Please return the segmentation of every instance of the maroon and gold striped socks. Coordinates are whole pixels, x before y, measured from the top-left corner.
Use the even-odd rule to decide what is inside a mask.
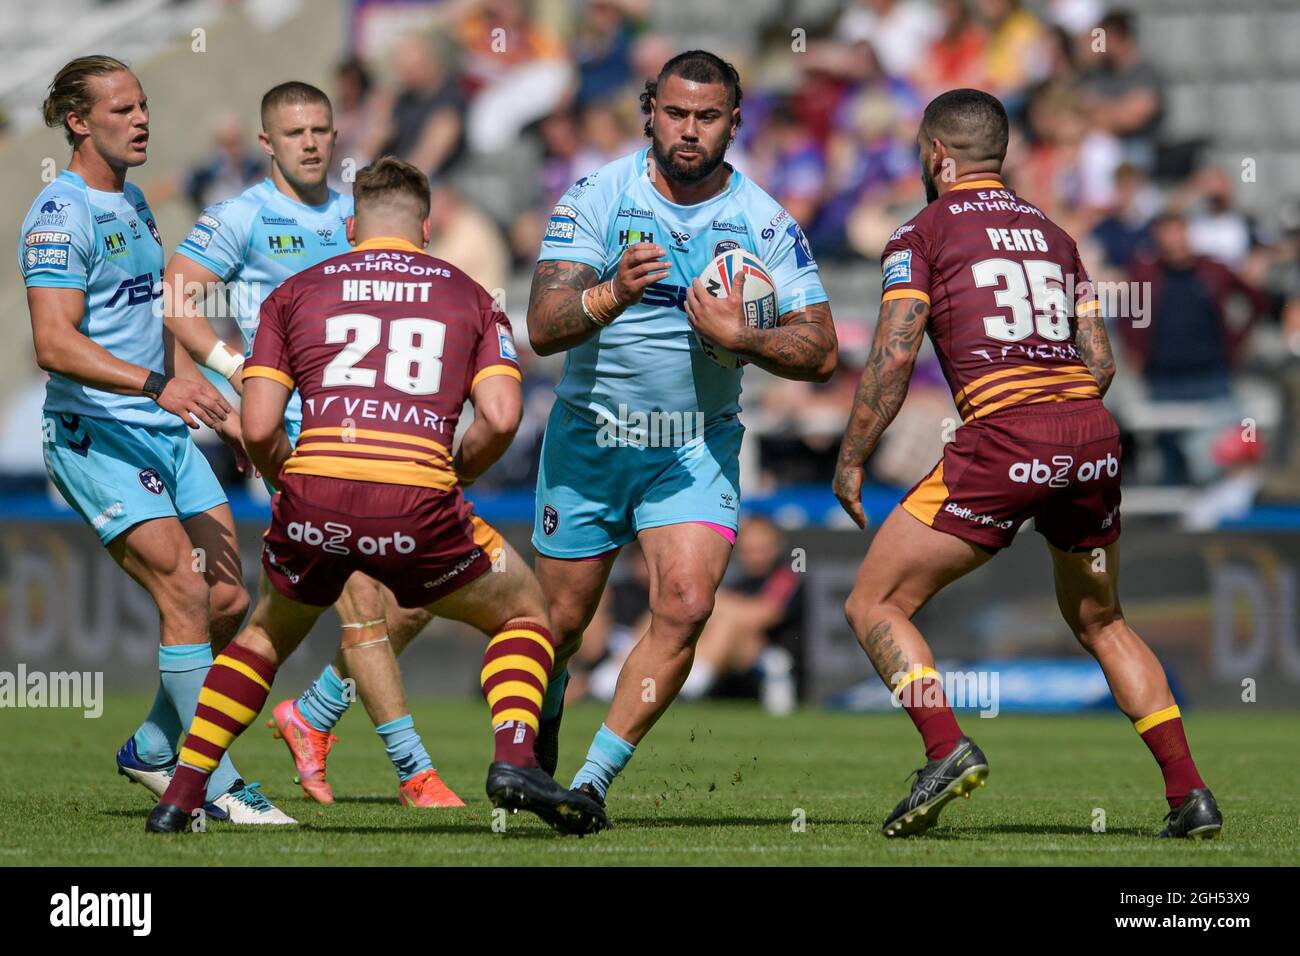
[[[189,814],[203,803],[207,779],[236,738],[256,719],[268,696],[277,668],[260,655],[232,642],[214,661],[201,689],[194,719],[180,751],[178,765],[162,801],[179,807]]]
[[[1178,706],[1174,705],[1133,722],[1135,729],[1147,745],[1160,767],[1165,782],[1167,803],[1174,810],[1182,804],[1191,790],[1206,787],[1191,756]]]
[[[534,747],[539,724],[540,712],[554,658],[554,641],[550,633],[539,624],[522,620],[509,621],[490,641],[485,651],[481,673],[481,685],[490,708],[495,744],[495,761],[522,767],[537,767]]]
[[[931,667],[918,666],[899,681],[893,689],[894,697],[899,700],[923,738],[928,760],[942,759],[950,754],[963,734],[947,701],[940,674]]]

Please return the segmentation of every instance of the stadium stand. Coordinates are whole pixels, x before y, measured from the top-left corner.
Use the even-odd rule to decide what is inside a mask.
[[[140,180],[158,199],[159,227],[172,245],[193,214],[182,190],[162,183],[210,157],[214,130],[268,85],[290,74],[340,92],[344,59],[364,76],[365,98],[350,100],[349,141],[362,161],[382,143],[410,142],[375,132],[422,56],[436,59],[440,109],[459,123],[461,144],[433,168],[443,195],[458,197],[457,226],[498,231],[512,262],[502,286],[507,312],[521,325],[530,269],[545,211],[571,180],[641,142],[636,97],[642,79],[684,43],[714,47],[736,61],[746,82],[745,123],[733,154],[735,163],[804,215],[834,307],[844,355],[842,374],[828,386],[797,389],[754,370],[746,377],[746,485],[767,492],[799,483],[826,484],[857,368],[869,343],[879,285],[878,256],[883,237],[920,207],[921,195],[911,144],[919,108],[936,90],[960,81],[997,89],[1017,121],[1008,173],[1017,189],[1080,236],[1094,276],[1127,282],[1130,263],[1108,261],[1117,234],[1135,251],[1149,245],[1148,222],[1162,208],[1187,216],[1194,252],[1232,256],[1228,267],[1261,293],[1232,375],[1226,421],[1250,421],[1259,444],[1244,460],[1206,433],[1204,405],[1154,400],[1129,361],[1110,400],[1129,436],[1127,513],[1183,514],[1226,476],[1276,502],[1295,498],[1296,451],[1289,437],[1300,350],[1300,223],[1286,220],[1286,198],[1300,196],[1300,169],[1286,157],[1300,142],[1300,12],[1285,0],[1253,0],[1226,11],[1210,0],[1148,0],[1132,4],[1133,17],[1102,21],[1110,9],[1096,0],[859,0],[765,0],[747,5],[745,18],[719,18],[690,0],[449,0],[433,3],[259,1],[243,3],[75,0],[71,4],[0,13],[0,107],[8,123],[2,146],[8,168],[33,169],[64,156],[58,135],[36,127],[42,83],[56,65],[48,58],[108,47],[134,63],[153,95],[155,139]],[[955,417],[929,367],[917,382],[901,423],[879,457],[876,477],[886,486],[906,485],[931,464],[934,435]],[[15,348],[0,355],[0,393],[14,429],[38,382],[27,354]],[[24,333],[21,286],[10,273],[0,284],[0,306],[15,342]],[[1205,466],[1173,473],[1161,465],[1166,449],[1198,433]],[[1154,90],[1156,109],[1145,120],[1119,121],[1121,98],[1135,89]],[[517,135],[485,135],[484,110],[510,102]],[[0,473],[31,474],[32,458],[10,455],[14,436],[0,434]],[[493,56],[483,34],[495,23],[520,40],[506,56]],[[14,190],[0,202],[13,221],[29,190]],[[1129,65],[1119,68],[1124,23],[1135,34]],[[1111,53],[1097,52],[1097,25],[1110,25]],[[557,361],[532,362],[532,375],[555,377]],[[191,55],[195,25],[203,25],[205,54]],[[534,98],[521,110],[512,91],[526,86]],[[1226,322],[1241,322],[1237,303],[1224,303]],[[418,124],[428,117],[407,111],[401,121]],[[548,84],[567,76],[563,93]],[[1119,193],[1125,175],[1137,185]]]

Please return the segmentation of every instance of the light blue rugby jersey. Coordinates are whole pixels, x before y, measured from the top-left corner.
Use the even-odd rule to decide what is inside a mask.
[[[17,252],[26,287],[79,289],[85,293],[85,307],[78,330],[120,359],[155,371],[163,371],[163,321],[154,301],[160,297],[164,255],[157,225],[140,189],[128,182],[121,194],[91,189],[77,173],[66,169],[39,194],[23,220]],[[45,412],[83,415],[151,427],[176,427],[181,421],[145,396],[122,395],[86,386],[56,373],[50,376],[46,390]]]
[[[685,314],[686,289],[718,253],[740,247],[760,257],[767,265],[777,288],[779,313],[827,301],[809,245],[799,225],[773,198],[734,168],[723,193],[695,205],[679,205],[664,198],[648,179],[648,147],[610,163],[574,184],[552,211],[538,260],[570,260],[592,265],[604,280],[613,275],[626,244],[651,240],[665,249],[672,269],[667,277],[649,286],[641,300],[588,340],[569,350],[556,396],[593,423],[618,418],[620,404],[630,412],[702,412],[708,422],[738,413],[742,369],[726,370],[714,364],[702,351]]]
[[[353,214],[353,198],[330,190],[326,203],[314,207],[301,204],[279,191],[269,177],[234,198],[208,206],[176,251],[208,269],[232,286],[230,301],[241,335],[245,356],[251,356],[262,304],[285,278],[350,250],[345,231],[346,218]],[[286,420],[301,421],[301,397],[295,390],[285,413]]]

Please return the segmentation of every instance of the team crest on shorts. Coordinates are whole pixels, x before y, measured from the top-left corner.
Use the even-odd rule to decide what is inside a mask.
[[[140,471],[138,477],[141,484],[147,491],[155,495],[161,495],[164,490],[164,483],[156,469],[151,468],[147,468]]]
[[[545,505],[543,510],[542,523],[542,530],[547,537],[551,535],[558,529],[559,521],[559,515],[557,510],[550,505]]]

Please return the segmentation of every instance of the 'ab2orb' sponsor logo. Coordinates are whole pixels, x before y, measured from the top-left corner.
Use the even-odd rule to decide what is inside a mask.
[[[1073,455],[1053,455],[1050,465],[1042,462],[1036,458],[1029,462],[1016,462],[1009,467],[1008,474],[1010,480],[1019,484],[1043,484],[1055,488],[1066,488],[1072,481],[1089,482],[1103,477],[1118,478],[1120,468],[1119,459],[1109,452],[1105,458],[1082,462],[1071,476],[1071,470],[1074,466]]]
[[[353,534],[353,529],[348,525],[337,522],[326,522],[319,528],[308,521],[288,523],[286,533],[290,540],[323,550],[332,554],[346,555],[351,553],[351,548],[345,543]],[[356,538],[355,543],[356,550],[366,556],[382,556],[411,554],[415,549],[416,539],[397,531],[392,534],[375,536],[365,535]]]

